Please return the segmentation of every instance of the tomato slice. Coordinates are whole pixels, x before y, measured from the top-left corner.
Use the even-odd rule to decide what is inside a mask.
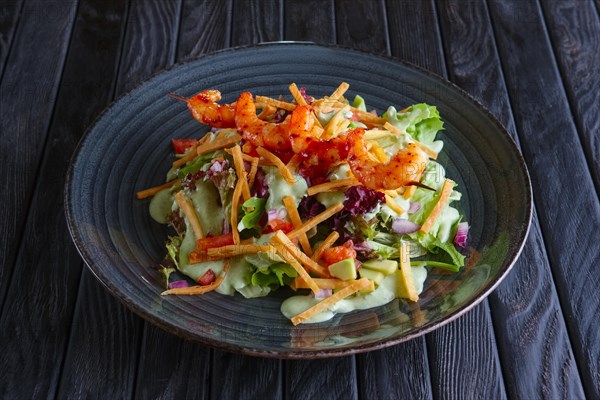
[[[266,229],[262,232],[264,233],[275,232],[279,230],[283,231],[283,233],[288,233],[294,229],[293,225],[289,222],[281,219],[273,219],[267,223]]]
[[[214,282],[216,278],[216,276],[212,269],[209,269],[198,279],[198,283],[203,286],[208,285]]]
[[[172,143],[174,150],[176,154],[182,154],[189,148],[195,144],[196,144],[196,140],[194,139],[172,139]]]
[[[353,241],[349,240],[343,244],[344,245],[332,247],[324,251],[321,256],[322,260],[328,265],[330,265],[340,261],[348,258],[352,258],[356,259],[356,252],[353,247]]]
[[[212,237],[201,238],[197,240],[197,245],[196,250],[201,251],[205,251],[210,248],[215,248],[234,244],[233,237],[231,233],[221,235]]]

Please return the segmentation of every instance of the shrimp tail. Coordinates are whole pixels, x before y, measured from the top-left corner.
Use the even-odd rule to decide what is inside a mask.
[[[217,128],[235,128],[235,106],[228,104],[219,105],[217,102],[221,100],[221,93],[216,90],[206,90],[197,94],[186,100],[189,109],[195,119],[204,124]]]

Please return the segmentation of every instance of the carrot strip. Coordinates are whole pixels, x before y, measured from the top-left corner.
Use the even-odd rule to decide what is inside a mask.
[[[327,138],[334,136],[337,127],[342,121],[345,117],[346,113],[350,110],[350,106],[345,106],[336,113],[331,119],[325,127],[324,137]]]
[[[268,97],[262,96],[256,96],[256,102],[260,102],[277,107],[277,108],[284,109],[288,111],[292,111],[296,108],[296,104],[291,103],[273,99]]]
[[[237,145],[232,148],[232,153],[233,157],[234,165],[238,179],[241,180],[242,188],[242,194],[244,201],[248,200],[251,197],[247,179],[247,173],[245,169],[240,146]]]
[[[253,157],[243,152],[243,149],[242,152],[242,158],[243,160],[248,162],[252,162],[255,157]],[[223,151],[233,156],[233,152],[232,148],[227,148],[223,150]]]
[[[302,225],[302,221],[300,217],[293,197],[291,196],[285,196],[282,200],[292,223],[295,229]],[[309,256],[312,254],[312,249],[308,240],[306,233],[300,234],[299,241],[304,252]]]
[[[288,184],[293,185],[294,183],[294,176],[282,161],[275,155],[262,147],[258,147],[256,150],[259,155],[271,162],[277,167],[280,173],[285,180]]]
[[[205,233],[204,230],[192,203],[189,199],[184,196],[182,191],[180,191],[175,194],[175,199],[179,207],[188,219],[191,225],[196,239],[199,239],[205,237]]]
[[[323,252],[328,249],[337,241],[339,237],[339,233],[337,231],[333,231],[316,249],[311,257],[313,260],[318,262]]]
[[[263,109],[261,113],[256,116],[260,119],[264,119],[276,113],[277,109],[275,106],[265,104]],[[258,109],[258,105],[257,103],[257,107]]]
[[[373,287],[373,282],[365,278],[358,279],[348,286],[342,289],[301,313],[293,317],[291,321],[293,325],[297,325],[309,319],[334,305],[345,298],[361,290],[366,290]]]
[[[224,279],[226,275],[229,270],[230,264],[230,260],[225,258],[223,270],[217,279],[212,283],[208,285],[202,286],[194,286],[182,288],[176,288],[167,290],[162,292],[161,295],[168,295],[172,294],[179,295],[193,295],[204,294],[214,290],[218,288]]]
[[[154,187],[143,190],[136,193],[136,198],[141,200],[150,197],[152,197],[160,191],[171,187],[175,184],[180,182],[181,181],[177,179],[172,181],[171,181],[159,186]]]
[[[308,105],[306,101],[300,92],[296,84],[292,83],[289,87],[289,90],[298,105],[303,106],[304,106]]]
[[[307,190],[307,194],[310,196],[318,193],[335,191],[342,188],[353,186],[360,184],[360,182],[355,178],[344,178],[346,179],[341,179],[320,184],[312,186]]]
[[[450,195],[455,184],[455,182],[449,179],[446,179],[441,190],[440,196],[437,202],[432,211],[420,228],[420,232],[427,234],[444,208],[448,203]]]
[[[403,208],[402,208],[387,194],[385,194],[386,204],[386,205],[394,211],[399,214],[402,214],[406,212]]]
[[[196,150],[197,155],[201,155],[212,151],[219,150],[232,145],[240,141],[241,140],[241,136],[237,134],[226,138],[220,138],[208,143],[202,145],[197,147]]]
[[[253,187],[258,168],[259,160],[257,157],[252,157],[251,166],[250,171],[248,177],[248,185],[249,187]]]
[[[346,287],[352,284],[356,280],[344,280],[328,278],[313,278],[314,282],[322,289],[341,289]],[[296,289],[304,289],[309,288],[306,282],[299,277],[296,277],[292,283]]]
[[[232,199],[231,217],[230,219],[231,227],[234,243],[235,244],[239,244],[240,242],[239,232],[237,227],[238,221],[237,222],[238,215],[239,199],[241,195],[242,187],[241,180],[238,179],[235,186]]]
[[[406,200],[407,199],[411,198],[414,194],[417,188],[417,187],[413,185],[406,188],[403,194],[403,196]]]
[[[341,203],[339,203],[330,207],[321,213],[303,223],[300,227],[293,230],[287,236],[291,239],[297,239],[301,234],[306,232],[332,216],[343,209],[344,205]]]
[[[305,281],[311,290],[315,293],[319,292],[319,288],[314,281],[310,276],[306,270],[300,264],[288,251],[285,247],[281,246],[275,246],[278,254],[291,266],[295,269],[300,277]]]
[[[330,99],[339,100],[345,93],[349,88],[349,84],[345,82],[342,82],[338,87],[329,97]]]
[[[322,276],[328,277],[330,275],[328,269],[318,264],[318,263],[311,259],[304,253],[281,231],[277,231],[276,233],[270,240],[272,243],[281,245],[294,257],[299,261],[307,268],[312,272],[316,273]]]
[[[276,249],[272,246],[268,245],[246,244],[240,244],[238,245],[228,245],[220,247],[207,249],[207,253],[208,257],[226,258],[244,254],[255,254],[260,252],[275,253]]]
[[[418,296],[412,273],[412,268],[410,264],[410,242],[401,242],[400,257],[400,270],[396,271],[397,277],[398,293],[400,297],[406,298],[414,302],[418,301]]]

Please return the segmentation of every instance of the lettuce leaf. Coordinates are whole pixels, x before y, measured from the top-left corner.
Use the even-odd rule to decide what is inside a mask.
[[[352,107],[356,108],[363,111],[367,111],[366,104],[364,98],[359,95],[356,95],[352,103]]]
[[[435,106],[430,106],[424,103],[412,105],[406,112],[399,112],[393,107],[389,107],[387,111],[383,114],[383,118],[387,119],[389,123],[411,135],[415,139],[439,151],[443,145],[440,141],[435,142],[436,135],[438,131],[443,130],[443,122],[440,118],[439,112]]]
[[[266,268],[259,268],[252,274],[251,281],[252,285],[264,287],[269,287],[271,290],[275,290],[281,286],[288,285],[297,275],[297,271],[289,265],[285,263],[275,263]]]
[[[242,210],[244,214],[241,220],[238,224],[238,230],[241,231],[248,229],[260,228],[258,223],[261,217],[265,211],[265,205],[267,200],[263,198],[253,197],[244,202],[242,205]]]

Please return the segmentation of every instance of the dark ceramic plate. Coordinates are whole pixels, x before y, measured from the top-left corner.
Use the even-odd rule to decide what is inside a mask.
[[[485,109],[457,87],[427,72],[392,59],[344,49],[296,43],[280,43],[222,51],[173,68],[154,77],[115,102],[84,136],[73,159],[66,188],[67,218],[72,237],[80,253],[94,275],[119,299],[136,313],[174,334],[227,350],[262,356],[292,358],[311,358],[337,356],[377,349],[414,338],[453,320],[477,304],[496,287],[512,266],[521,251],[531,218],[531,194],[528,173],[519,152],[503,128]],[[163,258],[167,228],[154,222],[148,214],[148,201],[135,200],[135,192],[162,183],[172,158],[170,140],[174,137],[199,137],[206,129],[191,118],[185,106],[167,97],[169,91],[186,97],[206,88],[217,88],[223,93],[225,102],[233,102],[242,90],[270,96],[286,95],[291,81],[307,87],[310,93],[319,96],[330,94],[343,80],[351,84],[348,96],[361,93],[368,105],[382,112],[391,104],[400,107],[420,102],[437,105],[447,128],[439,136],[446,144],[439,160],[464,196],[459,208],[471,225],[468,267],[453,277],[431,274],[418,304],[409,305],[398,300],[375,309],[339,315],[327,323],[294,327],[279,312],[281,296],[248,300],[238,296],[225,296],[215,293],[191,297],[159,296],[164,287],[160,276],[152,267]]]

